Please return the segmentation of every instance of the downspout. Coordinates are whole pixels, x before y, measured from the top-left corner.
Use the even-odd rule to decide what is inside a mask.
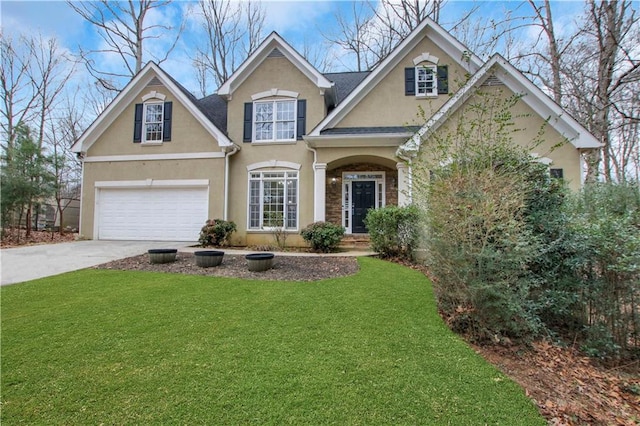
[[[224,203],[223,220],[228,221],[229,197],[229,158],[233,155],[237,153],[240,149],[236,144],[233,144],[230,151],[225,148],[225,165],[224,188]]]
[[[312,168],[314,179],[314,187],[313,185],[314,191],[313,197],[314,201],[313,210],[314,220],[315,222],[317,208],[316,203],[316,198],[315,189],[317,186],[316,178],[317,179],[316,175],[317,153],[317,149],[310,146],[308,141],[305,140],[305,148],[313,153],[313,159]]]
[[[307,141],[305,141],[305,145],[306,149],[314,153],[314,158],[312,166],[314,169],[317,162],[317,149],[310,147],[309,142]],[[315,177],[315,174],[314,175]]]

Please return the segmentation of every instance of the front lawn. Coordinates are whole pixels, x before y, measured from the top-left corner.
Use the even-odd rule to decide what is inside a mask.
[[[475,353],[445,326],[437,314],[430,283],[421,273],[381,260],[362,258],[357,276],[308,283],[256,281],[158,273],[86,270],[2,288],[2,424],[263,424],[362,424],[545,425],[545,421],[521,389]]]

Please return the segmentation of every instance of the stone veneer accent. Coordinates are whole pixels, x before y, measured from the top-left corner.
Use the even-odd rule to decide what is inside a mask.
[[[385,171],[385,191],[386,205],[397,205],[398,201],[398,190],[397,188],[398,174],[397,170],[376,164],[366,163],[345,165],[331,170],[327,170],[326,175],[326,221],[341,225],[342,223],[342,172],[349,172]],[[333,178],[337,179],[336,185],[330,184]],[[391,184],[395,181],[395,185]]]

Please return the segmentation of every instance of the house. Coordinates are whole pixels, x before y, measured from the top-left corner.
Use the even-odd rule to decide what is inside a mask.
[[[290,233],[289,244],[303,244],[298,232],[313,221],[332,221],[345,227],[347,234],[367,233],[363,220],[368,209],[394,204],[410,204],[411,162],[424,138],[441,127],[474,96],[476,87],[498,88],[505,93],[522,93],[519,111],[529,115],[518,138],[532,138],[546,121],[545,144],[536,155],[574,188],[580,188],[583,171],[581,151],[598,148],[598,140],[499,55],[486,62],[467,51],[464,46],[433,21],[426,19],[381,63],[371,72],[321,73],[276,33],[272,33],[215,94],[198,100],[153,62],[145,66],[76,142],[73,149],[83,157],[83,181],[80,234],[91,239],[158,240],[194,241],[207,218],[231,219],[239,226],[231,242],[236,245],[273,244],[273,227],[285,227]],[[427,112],[426,123],[416,120],[419,107]],[[551,151],[559,141],[568,142]]]

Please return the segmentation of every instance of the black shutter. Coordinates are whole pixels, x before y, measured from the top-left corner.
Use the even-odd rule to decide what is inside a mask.
[[[163,141],[166,142],[171,140],[172,120],[172,102],[165,102],[164,105],[163,128]]]
[[[244,103],[244,115],[243,138],[243,142],[252,142],[252,131],[253,109],[253,103]]]
[[[406,68],[405,69],[405,95],[408,96],[415,96],[415,68],[413,67],[408,67]]]
[[[296,136],[297,140],[302,140],[302,136],[306,133],[306,100],[297,100],[297,129]]]
[[[141,143],[142,131],[143,108],[143,104],[135,104],[134,124],[134,128],[133,143]]]
[[[448,65],[437,66],[437,82],[438,94],[448,94]]]

